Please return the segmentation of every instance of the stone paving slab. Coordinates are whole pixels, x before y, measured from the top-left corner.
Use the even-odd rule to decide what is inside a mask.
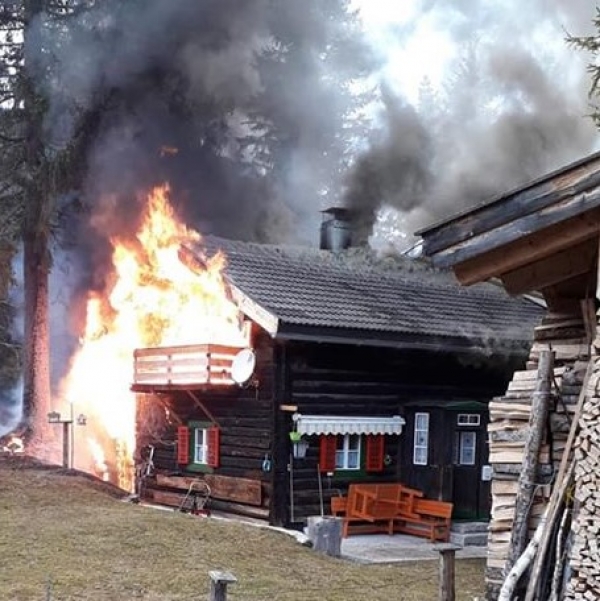
[[[362,563],[387,563],[429,560],[438,560],[439,552],[435,550],[435,544],[423,538],[400,534],[395,534],[391,536],[383,534],[373,535],[353,535],[343,539],[341,549],[342,557],[351,560]],[[456,551],[456,558],[486,558],[486,547],[468,546]]]

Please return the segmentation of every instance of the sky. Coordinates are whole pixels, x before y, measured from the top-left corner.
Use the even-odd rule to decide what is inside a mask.
[[[420,0],[353,0],[352,6],[359,11],[369,40],[376,50],[383,65],[376,77],[382,77],[410,100],[416,103],[421,82],[426,75],[434,84],[440,84],[450,61],[456,54],[456,46],[448,34],[438,28],[430,18],[420,18],[419,14]],[[403,26],[414,24],[414,31],[408,36],[398,35]]]
[[[383,64],[377,75],[406,96],[409,101],[416,102],[420,85],[425,76],[435,85],[440,85],[459,51],[460,42],[468,41],[465,36],[458,43],[451,24],[446,28],[440,15],[446,14],[451,1],[421,0],[352,0],[351,4],[359,13],[369,39]],[[573,66],[573,50],[568,48],[564,40],[565,31],[575,34],[588,32],[596,3],[592,0],[558,0],[528,0],[531,6],[537,5],[540,11],[545,11],[545,16],[530,33],[530,46],[550,56],[557,61],[567,61]],[[514,11],[526,5],[512,0],[453,0],[458,12],[468,21],[469,6],[493,5],[510,20],[515,20],[515,32],[519,29],[516,24],[520,15]],[[485,38],[487,32],[493,35],[500,29],[490,22],[472,27],[473,39]],[[579,73],[581,67],[580,63],[575,70]]]

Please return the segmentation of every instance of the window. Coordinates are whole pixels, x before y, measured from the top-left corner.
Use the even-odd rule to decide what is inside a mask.
[[[344,435],[321,435],[320,443],[319,468],[321,472],[334,472],[338,470],[359,470],[363,469],[367,472],[382,472],[385,468],[385,435],[374,435],[346,434]],[[360,455],[364,450],[365,458]]]
[[[475,432],[460,432],[459,459],[459,465],[475,465],[476,434]]]
[[[189,426],[182,425],[177,428],[177,463],[185,466],[193,471],[206,471],[205,468],[218,468],[220,463],[220,430],[217,426],[209,422],[190,422]]]
[[[476,432],[468,431],[464,431],[462,432],[457,432],[455,437],[454,460],[455,465],[473,466],[476,462],[476,452],[477,436]]]
[[[413,453],[413,465],[428,465],[428,449],[429,427],[429,413],[416,413],[415,416]]]
[[[208,433],[206,428],[195,428],[194,433],[193,463],[198,464],[208,464]]]
[[[481,417],[479,414],[468,414],[458,414],[457,419],[457,426],[479,426]]]
[[[335,466],[336,469],[351,470],[356,470],[360,469],[360,444],[361,436],[357,434],[344,434],[336,437],[336,443]]]

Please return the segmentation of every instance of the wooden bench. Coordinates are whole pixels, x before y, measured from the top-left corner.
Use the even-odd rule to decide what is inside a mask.
[[[453,504],[446,502],[429,499],[419,498],[414,499],[413,511],[409,514],[398,513],[391,521],[390,526],[390,534],[394,532],[400,532],[417,536],[426,536],[431,542],[438,541],[447,542],[449,539]]]
[[[344,516],[346,512],[347,506],[347,497],[343,496],[336,496],[331,498],[331,514],[334,516]]]
[[[400,512],[409,516],[415,516],[412,510],[414,499],[422,496],[421,491],[405,487],[398,483],[386,483],[382,484],[351,484],[348,491],[348,497],[343,501],[338,497],[332,498],[332,514],[336,515],[343,514],[343,537],[348,537],[351,525],[354,532],[370,533],[385,532],[393,534],[393,521]]]

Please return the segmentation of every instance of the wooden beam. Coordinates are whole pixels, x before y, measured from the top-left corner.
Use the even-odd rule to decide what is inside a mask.
[[[424,246],[425,254],[429,256],[473,237],[530,214],[562,201],[567,197],[579,194],[600,184],[600,160],[597,156],[593,162],[580,166],[569,173],[555,174],[552,182],[550,176],[544,177],[543,181],[504,195],[494,202],[476,208],[446,224],[436,229],[423,231]]]
[[[520,218],[491,230],[470,238],[432,256],[434,265],[438,267],[446,267],[453,266],[495,250],[500,250],[526,236],[541,233],[548,228],[561,224],[578,216],[582,217],[600,206],[600,186],[590,191],[571,197],[558,204],[552,205],[535,213]]]
[[[496,249],[477,257],[456,265],[454,269],[457,278],[463,285],[469,285],[496,277],[542,259],[586,240],[597,237],[600,230],[600,210],[597,209],[575,217],[537,233],[526,235],[508,245]]]
[[[148,395],[155,399],[165,408],[168,413],[178,425],[183,425],[184,423],[183,419],[171,408],[170,404],[166,402],[164,398],[163,398],[158,394],[151,393]]]
[[[554,254],[548,257],[504,274],[501,277],[508,292],[515,295],[535,290],[539,290],[595,269],[595,264],[597,249],[596,240],[591,239]]]
[[[210,420],[213,423],[218,426],[219,425],[213,414],[209,410],[191,390],[187,390],[188,395],[190,396],[198,408],[200,408]]]

